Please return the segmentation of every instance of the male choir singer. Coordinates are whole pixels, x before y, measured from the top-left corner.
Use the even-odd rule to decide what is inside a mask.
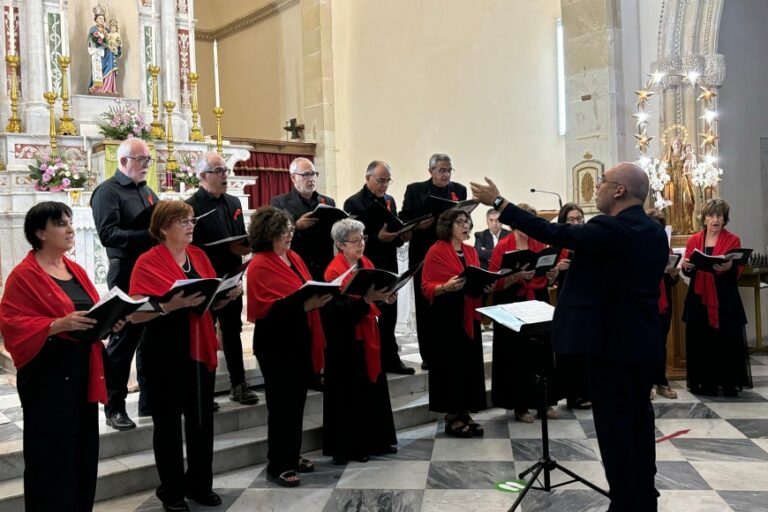
[[[509,235],[511,232],[503,228],[499,218],[499,212],[492,208],[486,212],[486,221],[488,228],[482,231],[475,233],[475,248],[479,256],[482,268],[487,269],[489,264],[490,259],[494,249],[498,245],[499,241]]]

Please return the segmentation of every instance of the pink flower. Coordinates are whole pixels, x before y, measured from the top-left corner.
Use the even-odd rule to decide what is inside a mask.
[[[48,165],[44,163],[40,165],[40,169],[41,171],[45,171],[48,167]]]
[[[62,181],[62,184],[64,188],[68,187],[71,183],[71,182],[68,178],[64,178]]]
[[[52,177],[50,174],[46,173],[42,175],[42,181],[45,183],[47,183],[51,181]]]

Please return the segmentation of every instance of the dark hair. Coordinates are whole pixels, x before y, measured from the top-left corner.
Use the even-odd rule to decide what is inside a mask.
[[[251,220],[248,229],[248,239],[252,249],[255,252],[265,252],[273,249],[273,242],[279,238],[293,223],[291,215],[287,212],[283,210],[269,206],[265,206],[256,210],[251,216]]]
[[[567,216],[571,211],[576,210],[580,212],[583,216],[585,211],[575,203],[570,202],[563,205],[560,210],[558,214],[557,223],[564,224],[567,220]]]
[[[497,209],[493,208],[491,208],[487,210],[486,214],[486,218],[490,217],[493,214],[500,214],[500,213]]]
[[[646,210],[646,214],[651,218],[657,220],[662,226],[666,226],[666,219],[664,213],[660,210],[656,208],[651,208]]]
[[[700,217],[702,223],[708,215],[713,215],[722,214],[724,221],[723,226],[727,225],[729,222],[730,205],[724,200],[719,198],[711,198],[706,201],[702,207]]]
[[[178,200],[163,200],[156,204],[152,213],[149,229],[150,235],[161,242],[165,240],[165,236],[161,231],[168,229],[172,223],[194,215],[194,211],[192,207],[184,201]]]
[[[51,201],[45,201],[35,205],[26,213],[24,224],[24,232],[27,240],[35,251],[42,249],[42,242],[37,236],[36,232],[39,230],[45,230],[49,221],[59,221],[65,216],[72,218],[72,209],[64,203]]]
[[[456,208],[452,208],[445,211],[438,218],[436,226],[436,233],[438,240],[448,241],[451,240],[453,232],[453,224],[460,215],[464,215],[470,221],[470,216],[463,210]]]

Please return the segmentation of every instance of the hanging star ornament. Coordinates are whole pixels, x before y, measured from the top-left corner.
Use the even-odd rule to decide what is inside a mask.
[[[714,148],[717,141],[719,137],[711,131],[707,131],[709,132],[700,135],[703,140],[701,144],[701,148],[713,147]]]
[[[644,105],[654,93],[647,88],[643,89],[634,91],[637,96],[637,106],[640,107],[644,106]]]
[[[636,118],[636,127],[640,128],[639,127],[644,124],[647,124],[649,117],[651,113],[650,111],[639,110],[637,113],[633,114],[632,118]]]
[[[698,100],[702,100],[706,102],[712,101],[717,95],[714,87],[710,88],[703,86],[698,86],[703,92],[698,96]]]
[[[637,140],[636,147],[642,152],[646,152],[650,143],[654,138],[653,136],[648,136],[645,130],[643,130],[639,133],[633,135]]]

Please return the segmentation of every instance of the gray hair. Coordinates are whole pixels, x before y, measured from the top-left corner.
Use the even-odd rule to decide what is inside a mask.
[[[142,139],[134,138],[130,138],[121,142],[117,150],[117,160],[119,164],[122,159],[128,157],[132,156],[132,153],[137,142],[138,142],[148,147],[148,145]]]
[[[368,164],[366,169],[365,176],[366,177],[374,175],[376,168],[380,165],[384,167],[391,173],[391,169],[390,165],[383,161],[379,160],[375,160]]]
[[[429,162],[429,170],[433,169],[437,166],[438,162],[445,161],[452,163],[451,157],[447,154],[439,153],[435,153],[430,157]]]
[[[303,157],[297,157],[290,163],[289,168],[289,173],[293,174],[298,172],[298,166],[299,162],[304,161],[308,163],[314,167],[314,165],[310,159]]]
[[[213,167],[208,160],[213,156],[220,156],[215,152],[208,152],[201,155],[197,161],[195,167],[197,176],[200,176],[204,173],[208,172],[212,172]]]
[[[331,237],[335,243],[343,243],[351,233],[358,232],[363,233],[365,229],[365,225],[361,222],[357,220],[346,218],[334,223],[331,229]]]

